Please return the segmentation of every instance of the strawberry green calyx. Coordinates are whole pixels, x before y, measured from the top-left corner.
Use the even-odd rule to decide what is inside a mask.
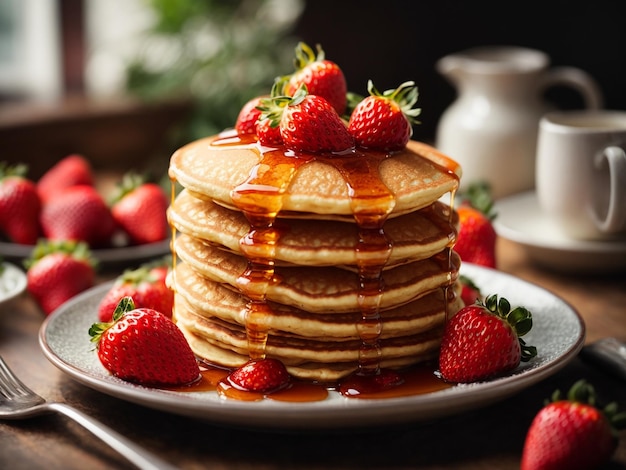
[[[368,80],[367,90],[370,95],[384,98],[396,102],[402,111],[404,115],[411,124],[418,124],[421,122],[415,119],[421,114],[421,108],[414,108],[415,105],[418,99],[418,89],[414,81],[409,81],[402,83],[398,88],[386,90],[381,93],[375,87],[372,80]]]
[[[37,244],[33,250],[30,257],[24,260],[23,264],[26,269],[31,268],[38,261],[48,255],[54,253],[64,253],[70,255],[75,258],[86,262],[95,269],[99,262],[93,257],[88,244],[82,241],[68,240],[52,240],[42,239]]]
[[[527,345],[521,337],[527,334],[532,328],[532,313],[524,307],[520,306],[512,309],[508,300],[502,297],[498,298],[497,293],[486,298],[483,306],[490,312],[506,321],[513,329],[516,333],[519,339],[521,350],[521,361],[527,362],[538,354],[536,347]]]
[[[303,42],[299,42],[295,49],[295,53],[294,66],[297,71],[304,69],[305,67],[314,62],[320,62],[325,60],[325,53],[320,44],[316,44],[316,52],[308,45]]]
[[[113,313],[112,322],[96,322],[90,327],[88,332],[91,338],[91,342],[98,344],[103,334],[112,326],[123,317],[124,314],[135,309],[135,305],[131,296],[121,298]]]
[[[118,202],[126,196],[142,185],[147,182],[147,178],[143,175],[133,172],[129,172],[123,176],[121,181],[117,184],[116,189],[109,204],[111,206]]]
[[[598,408],[604,415],[609,423],[613,434],[617,439],[617,432],[622,429],[626,429],[626,411],[619,411],[617,402],[612,402],[605,406],[598,403],[597,396],[594,386],[584,379],[580,379],[571,386],[567,393],[566,397],[562,397],[562,392],[558,389],[554,391],[550,398],[546,400],[545,405],[565,400],[572,402],[588,405]]]
[[[290,103],[292,101],[292,97],[286,95],[284,92],[285,87],[289,77],[282,76],[276,79],[273,85],[269,98],[264,98],[260,100],[260,104],[256,107],[262,112],[258,119],[261,120],[268,119],[271,127],[275,127],[279,126],[284,110]],[[306,95],[306,87],[304,84],[304,95]]]
[[[3,161],[0,164],[0,180],[6,177],[14,176],[21,177],[26,177],[28,171],[28,167],[26,164],[22,164],[10,165],[7,162]]]

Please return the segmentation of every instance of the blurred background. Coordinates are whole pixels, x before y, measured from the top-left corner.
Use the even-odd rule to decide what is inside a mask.
[[[617,0],[573,1],[530,2],[391,0],[380,1],[294,0],[0,0],[0,140],[3,160],[29,163],[33,179],[65,155],[78,152],[89,158],[97,169],[116,170],[139,169],[165,172],[170,154],[185,142],[214,133],[233,125],[241,105],[251,97],[268,92],[275,76],[292,72],[293,49],[299,40],[324,46],[326,57],[338,63],[345,72],[350,90],[365,95],[368,78],[380,89],[394,88],[404,81],[413,79],[419,87],[420,125],[415,127],[414,139],[432,141],[441,115],[456,97],[456,91],[434,68],[438,58],[478,45],[518,45],[538,49],[550,54],[552,65],[572,65],[591,73],[602,87],[607,108],[626,109],[626,92],[623,75],[626,70],[626,2]],[[561,108],[579,108],[581,98],[570,90],[551,90],[548,98]]]

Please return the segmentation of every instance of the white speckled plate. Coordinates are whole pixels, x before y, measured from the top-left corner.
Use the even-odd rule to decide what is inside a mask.
[[[326,401],[305,403],[288,403],[270,400],[251,402],[222,399],[214,392],[172,392],[147,388],[124,382],[110,375],[101,365],[89,340],[88,328],[96,319],[97,304],[110,285],[105,284],[84,293],[67,303],[47,318],[41,328],[39,338],[44,354],[56,366],[79,382],[107,394],[152,408],[224,424],[252,427],[292,429],[343,428],[428,420],[487,405],[517,393],[558,371],[574,358],[583,345],[585,334],[584,324],[576,311],[562,300],[542,288],[498,271],[467,264],[461,271],[471,277],[486,294],[496,293],[507,298],[513,306],[522,305],[530,309],[534,316],[534,328],[525,338],[526,342],[537,347],[538,356],[509,375],[491,381],[457,386],[441,391],[408,397],[374,400],[351,399],[332,392]]]
[[[27,281],[24,271],[12,264],[0,261],[0,307],[22,293],[26,289]]]

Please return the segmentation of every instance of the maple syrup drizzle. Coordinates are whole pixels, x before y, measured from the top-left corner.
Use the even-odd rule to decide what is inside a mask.
[[[392,243],[382,227],[395,206],[395,197],[381,180],[378,169],[381,162],[392,155],[384,152],[362,152],[357,149],[348,155],[323,155],[293,152],[289,150],[263,147],[257,143],[255,137],[225,132],[210,143],[214,146],[230,146],[234,145],[255,146],[261,158],[252,169],[247,180],[230,192],[234,205],[243,212],[250,225],[250,230],[240,241],[240,247],[248,261],[246,270],[238,277],[237,284],[240,290],[249,300],[246,306],[245,321],[250,359],[264,359],[269,329],[267,321],[271,311],[265,299],[268,287],[279,280],[275,277],[275,249],[282,232],[277,218],[281,211],[286,190],[300,167],[312,161],[320,161],[333,167],[341,173],[347,187],[354,219],[358,227],[359,235],[356,250],[359,281],[358,300],[361,318],[357,326],[362,345],[359,351],[358,370],[335,386],[307,383],[294,379],[287,389],[267,395],[233,389],[225,379],[229,371],[209,366],[203,369],[201,381],[190,387],[182,387],[182,391],[216,390],[226,396],[241,400],[257,400],[265,398],[287,401],[312,401],[325,399],[329,389],[335,388],[346,396],[362,398],[380,398],[411,395],[444,389],[450,386],[435,377],[432,366],[421,365],[400,373],[380,368],[381,351],[379,343],[382,327],[379,306],[384,289],[382,273],[391,253]],[[446,254],[448,261],[448,283],[443,287],[445,315],[448,319],[448,302],[455,294],[448,289],[454,284],[451,251],[456,237],[452,236]],[[447,160],[441,164],[431,162],[442,171],[457,178],[455,161]],[[453,209],[448,212],[448,226],[453,224]],[[452,191],[450,209],[455,196]]]

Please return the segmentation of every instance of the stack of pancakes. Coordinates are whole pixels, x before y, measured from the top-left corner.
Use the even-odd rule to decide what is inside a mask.
[[[449,205],[440,202],[441,197],[456,190],[461,169],[455,163],[426,145],[411,140],[405,150],[391,154],[361,151],[343,156],[296,155],[284,149],[269,149],[229,132],[191,143],[175,152],[170,163],[169,176],[183,188],[176,196],[167,215],[176,232],[172,243],[176,261],[169,281],[175,292],[174,318],[198,357],[209,363],[233,369],[253,358],[272,357],[281,360],[293,376],[321,382],[334,382],[365,366],[400,368],[436,357],[445,320],[462,306],[456,283],[460,261],[452,247],[456,238],[456,216]]]

